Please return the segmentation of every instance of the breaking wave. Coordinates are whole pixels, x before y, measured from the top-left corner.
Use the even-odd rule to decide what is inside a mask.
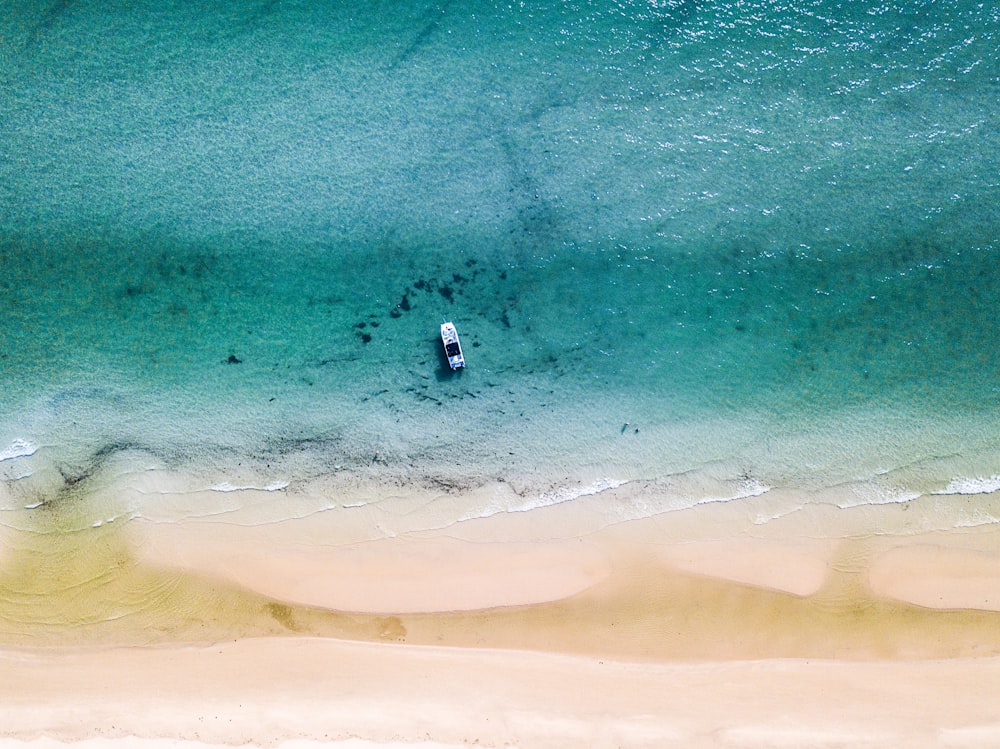
[[[1000,490],[1000,475],[995,475],[988,477],[964,477],[952,479],[945,489],[933,492],[938,495],[967,495],[990,494]]]
[[[21,457],[27,457],[33,455],[38,449],[37,445],[29,441],[18,438],[12,441],[9,446],[0,451],[0,462],[10,460]]]

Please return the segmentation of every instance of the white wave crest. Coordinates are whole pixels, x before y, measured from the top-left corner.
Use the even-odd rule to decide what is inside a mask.
[[[735,492],[724,496],[711,496],[698,499],[694,504],[704,504],[716,502],[725,502],[749,498],[759,496],[771,491],[772,487],[756,479],[750,478],[740,482],[738,487]]]
[[[17,438],[8,447],[0,451],[0,462],[10,460],[21,457],[26,457],[34,454],[39,449],[37,445],[29,441]]]
[[[954,523],[954,528],[974,528],[998,524],[1000,520],[996,517],[985,514],[959,520]]]
[[[836,502],[837,506],[843,509],[866,505],[904,504],[922,496],[921,492],[890,484],[873,481],[864,481],[860,481],[851,487],[851,494],[855,500],[846,499]]]
[[[996,475],[989,477],[964,477],[952,479],[945,489],[933,492],[935,495],[952,495],[957,494],[961,495],[990,494],[1000,490],[1000,475]]]
[[[625,485],[628,481],[606,478],[602,478],[588,485],[575,487],[562,487],[553,491],[541,494],[516,509],[516,511],[526,511],[570,501],[581,497],[595,495]]]
[[[481,519],[504,513],[528,512],[550,506],[572,501],[581,497],[596,495],[629,483],[628,481],[608,478],[603,478],[582,486],[563,487],[528,498],[515,497],[499,502],[493,506],[481,508],[459,518],[459,522],[467,520]]]
[[[263,491],[268,492],[281,491],[285,489],[289,486],[289,482],[285,481],[277,481],[265,486],[247,485],[235,485],[229,482],[224,482],[210,487],[212,491],[223,492],[254,491]]]

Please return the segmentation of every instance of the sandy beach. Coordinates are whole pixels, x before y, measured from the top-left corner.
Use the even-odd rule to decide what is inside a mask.
[[[319,639],[268,638],[193,647],[47,652],[4,651],[3,721],[6,746],[127,746],[203,745],[310,746],[321,743],[343,746],[704,747],[995,746],[1000,734],[995,696],[1000,685],[1000,662],[996,658],[947,661],[867,662],[792,660],[679,663],[627,663],[550,654],[350,643]]]
[[[26,588],[7,598],[0,696],[3,744],[12,746],[201,745],[309,746],[313,741],[346,746],[682,746],[686,747],[993,746],[1000,740],[1000,638],[996,591],[1000,589],[1000,534],[988,525],[945,533],[932,529],[933,499],[844,509],[825,502],[761,522],[787,499],[780,496],[714,503],[626,522],[608,523],[599,508],[627,500],[632,487],[524,512],[499,513],[433,529],[428,508],[411,531],[376,539],[363,537],[370,513],[352,531],[334,512],[277,521],[252,501],[231,502],[231,511],[173,523],[144,517],[91,529],[118,567],[88,591],[62,573],[62,592],[39,599]],[[19,569],[32,546],[14,540],[6,546],[6,570]],[[144,598],[140,612],[111,613],[109,602]],[[35,564],[68,564],[69,555]]]

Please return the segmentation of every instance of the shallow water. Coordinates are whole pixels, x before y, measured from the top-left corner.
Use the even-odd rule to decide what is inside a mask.
[[[995,489],[1000,471],[996,319],[998,194],[998,10],[972,3],[701,3],[671,2],[428,3],[266,2],[225,9],[213,3],[10,2],[0,14],[0,309],[0,445],[8,505],[20,507],[84,483],[114,454],[139,454],[218,484],[271,486],[343,472],[466,487],[501,478],[530,481],[535,493],[587,491],[597,481],[689,482],[685,501],[751,496],[774,487],[821,491],[850,483],[862,501],[900,501],[917,494]],[[442,357],[436,330],[444,318],[459,326],[469,367],[452,375]]]

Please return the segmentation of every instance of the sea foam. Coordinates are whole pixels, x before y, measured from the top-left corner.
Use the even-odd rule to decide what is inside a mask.
[[[865,505],[875,505],[904,504],[919,498],[923,493],[908,488],[877,481],[868,481],[860,480],[850,486],[850,494],[840,498],[835,504],[842,509]]]
[[[629,481],[609,478],[600,478],[589,484],[563,487],[532,496],[524,497],[517,497],[491,506],[485,507],[459,518],[460,521],[485,518],[504,513],[527,512],[572,501],[584,497],[596,495],[626,485]]]
[[[957,494],[961,495],[990,494],[1000,490],[1000,475],[994,475],[989,477],[965,477],[955,478],[951,480],[945,489],[933,492],[935,495],[952,495]]]
[[[18,438],[12,441],[8,447],[0,451],[0,462],[33,455],[38,449],[37,445],[29,441]]]
[[[698,499],[694,504],[704,504],[718,502],[726,502],[760,496],[771,491],[772,487],[754,478],[748,478],[739,482],[739,485],[735,492],[717,496],[709,496]]]
[[[223,482],[210,487],[212,491],[221,492],[260,491],[271,492],[278,491],[282,491],[289,486],[289,481],[276,481],[264,486],[250,485],[235,485],[229,482]]]
[[[528,511],[577,499],[582,497],[595,495],[625,485],[628,481],[608,478],[601,478],[588,485],[571,487],[562,487],[558,489],[540,494],[513,511]]]

